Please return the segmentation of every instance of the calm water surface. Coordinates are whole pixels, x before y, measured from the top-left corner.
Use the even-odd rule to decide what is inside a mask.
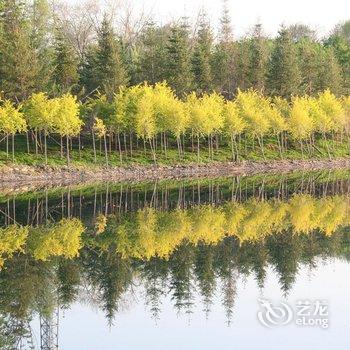
[[[57,349],[86,349],[293,349],[314,346],[320,349],[348,349],[350,325],[350,233],[350,182],[348,172],[316,172],[302,174],[227,178],[223,179],[133,184],[99,184],[95,186],[52,189],[21,193],[3,193],[0,198],[0,349]],[[304,325],[295,324],[304,316]]]

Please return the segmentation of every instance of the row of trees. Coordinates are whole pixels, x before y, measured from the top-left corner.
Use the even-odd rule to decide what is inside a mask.
[[[256,24],[248,34],[241,38],[234,38],[227,0],[225,1],[218,31],[211,26],[204,11],[200,11],[196,23],[192,25],[187,17],[160,25],[144,13],[135,14],[130,7],[128,11],[119,8],[109,9],[99,7],[95,0],[91,0],[77,7],[55,1],[52,8],[47,0],[0,0],[0,87],[13,102],[21,102],[34,92],[45,91],[51,96],[72,91],[82,99],[99,92],[106,95],[110,100],[121,85],[136,85],[146,81],[151,85],[166,79],[179,98],[193,91],[200,94],[215,91],[230,99],[234,96],[238,87],[242,90],[252,88],[270,95],[279,95],[287,99],[292,95],[307,94],[312,96],[327,88],[336,94],[350,94],[350,39],[348,23],[338,25],[326,38],[320,39],[315,31],[304,25],[294,25],[282,28],[276,38],[266,36],[261,24]]]
[[[121,162],[126,152],[132,157],[134,148],[139,148],[139,139],[143,140],[145,153],[148,144],[154,161],[156,163],[156,150],[160,148],[167,158],[167,149],[172,141],[176,141],[179,157],[183,157],[186,144],[195,152],[199,162],[201,144],[205,141],[208,145],[209,157],[213,159],[214,149],[218,149],[220,143],[228,141],[231,147],[233,161],[238,161],[242,151],[242,139],[257,140],[263,157],[265,158],[264,138],[275,138],[281,158],[293,140],[299,141],[302,154],[306,148],[310,154],[316,150],[315,139],[318,135],[324,139],[330,158],[332,153],[327,141],[330,137],[350,140],[350,97],[338,98],[327,89],[315,97],[305,96],[292,98],[291,102],[280,97],[269,98],[254,90],[243,91],[239,90],[234,100],[226,100],[215,92],[198,96],[193,92],[181,100],[166,83],[157,83],[153,86],[145,84],[120,89],[111,103],[104,94],[89,100],[84,104],[80,104],[75,97],[69,94],[49,99],[45,93],[36,93],[31,96],[18,107],[6,99],[0,109],[0,130],[5,136],[8,155],[8,137],[12,135],[12,149],[14,157],[14,134],[27,132],[27,151],[30,152],[30,134],[34,141],[36,154],[38,154],[38,145],[43,144],[43,151],[47,163],[47,138],[55,134],[60,136],[61,156],[63,152],[62,138],[66,138],[66,150],[68,164],[70,159],[71,137],[77,137],[80,152],[81,146],[80,134],[81,130],[91,135],[95,160],[96,162],[96,138],[104,141],[106,162],[108,166],[108,155],[114,148],[119,155]]]
[[[86,247],[81,250],[80,255],[73,259],[55,258],[49,261],[36,261],[28,254],[20,254],[7,261],[6,268],[0,271],[1,300],[0,307],[0,338],[2,349],[13,349],[20,343],[29,342],[33,332],[30,321],[37,314],[49,316],[56,306],[67,310],[73,303],[81,300],[104,313],[109,325],[113,324],[114,319],[125,308],[125,304],[142,303],[155,321],[162,317],[164,301],[170,294],[174,311],[185,317],[186,322],[191,321],[188,316],[195,312],[203,312],[208,320],[214,304],[221,303],[226,315],[227,325],[235,319],[235,312],[241,284],[250,277],[256,281],[255,286],[261,290],[268,287],[268,277],[272,267],[278,281],[281,294],[287,295],[295,284],[299,272],[305,268],[312,272],[326,259],[334,259],[349,260],[346,243],[347,234],[339,232],[329,237],[315,234],[294,236],[289,232],[277,235],[273,235],[260,242],[246,242],[239,244],[237,240],[228,237],[216,245],[192,244],[184,243],[167,259],[153,259],[141,261],[133,259],[122,259],[119,254],[113,251],[97,250]],[[135,285],[143,292],[135,296]]]
[[[308,233],[318,230],[329,236],[341,227],[349,225],[349,202],[347,196],[332,196],[320,198],[316,198],[309,195],[299,194],[286,201],[260,201],[252,199],[242,203],[238,202],[229,202],[222,206],[200,205],[187,209],[179,209],[168,211],[157,210],[147,207],[136,212],[120,215],[98,215],[95,220],[95,225],[89,227],[89,235],[82,236],[86,229],[78,218],[63,219],[54,224],[40,225],[36,227],[13,225],[0,229],[0,268],[5,258],[11,257],[14,253],[25,250],[29,252],[38,260],[47,260],[57,256],[62,256],[66,258],[75,258],[84,245],[84,240],[94,248],[108,250],[112,247],[124,258],[150,259],[154,257],[167,258],[185,241],[195,244],[203,243],[208,245],[217,244],[227,236],[236,236],[241,242],[248,241],[260,241],[270,235],[291,230],[294,234]]]
[[[5,135],[6,143],[6,154],[9,155],[9,136],[12,136],[12,157],[14,161],[14,138],[16,133],[20,133],[27,132],[27,150],[29,153],[29,135],[27,131],[31,129],[34,139],[35,151],[38,155],[38,146],[40,142],[38,135],[43,135],[44,141],[44,148],[45,160],[47,164],[47,136],[51,133],[55,133],[61,135],[61,154],[63,149],[62,138],[66,136],[67,144],[67,160],[69,164],[69,140],[71,136],[76,136],[80,133],[83,123],[79,116],[79,105],[76,98],[70,94],[66,94],[60,97],[50,99],[43,93],[38,93],[32,95],[25,103],[15,107],[13,103],[9,100],[5,100],[3,104],[0,108],[0,130]]]

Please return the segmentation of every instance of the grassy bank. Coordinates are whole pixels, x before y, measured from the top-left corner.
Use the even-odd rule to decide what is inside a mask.
[[[249,139],[241,142],[240,156],[238,160],[256,162],[261,161],[313,159],[341,158],[345,158],[350,155],[349,146],[346,140],[328,140],[326,141],[322,138],[317,138],[312,146],[310,145],[309,149],[304,146],[304,150],[302,153],[298,143],[290,143],[288,148],[284,150],[282,156],[279,151],[278,145],[274,137],[265,139],[265,157],[263,157],[261,150],[257,142]],[[26,139],[24,135],[18,135],[15,141],[15,154],[14,163],[10,153],[7,157],[4,141],[0,145],[0,166],[5,165],[17,164],[33,166],[41,166],[45,165],[45,158],[43,149],[38,148],[38,154],[36,154],[32,144],[28,154]],[[78,145],[78,140],[73,140],[70,152],[70,165],[77,167],[87,167],[91,168],[105,166],[106,164],[106,157],[103,143],[97,142],[96,161],[95,160],[92,144],[87,140],[82,139],[80,151]],[[150,150],[139,145],[137,149],[133,149],[131,154],[130,147],[123,151],[121,158],[119,152],[107,144],[107,151],[108,165],[112,167],[123,167],[133,165],[149,165],[154,164],[153,157]],[[193,149],[191,144],[186,144],[183,153],[180,158],[176,145],[170,145],[166,152],[159,147],[155,152],[156,156],[156,163],[159,165],[188,165],[198,163],[196,145]],[[231,148],[224,142],[219,142],[218,148],[213,147],[213,153],[210,157],[207,146],[203,141],[200,146],[199,159],[199,164],[208,164],[214,162],[221,162],[232,161],[232,155]],[[66,166],[65,149],[61,155],[61,152],[58,139],[50,138],[48,144],[47,164],[50,166]]]

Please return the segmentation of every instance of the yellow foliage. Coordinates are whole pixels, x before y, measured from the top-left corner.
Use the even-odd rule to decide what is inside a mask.
[[[0,228],[0,270],[3,266],[4,262],[6,258],[11,258],[15,252],[22,252],[28,235],[28,227],[19,226],[14,224],[15,225],[10,225],[5,228]]]
[[[96,135],[98,138],[102,138],[106,133],[106,127],[103,122],[103,120],[97,117],[94,118],[93,130]]]
[[[14,107],[13,103],[6,99],[3,104],[0,108],[0,132],[7,134],[14,134],[18,132],[22,132],[27,129],[27,125],[23,115],[16,107]]]
[[[289,129],[293,137],[298,140],[302,140],[308,138],[312,132],[314,127],[314,122],[310,114],[310,106],[309,99],[305,97],[295,97],[292,102],[292,106],[289,121]]]
[[[28,245],[30,251],[36,259],[45,261],[54,256],[63,256],[67,258],[72,258],[77,256],[82,245],[81,236],[85,229],[82,223],[79,219],[73,218],[75,219],[63,219],[55,224],[31,229],[30,232]]]

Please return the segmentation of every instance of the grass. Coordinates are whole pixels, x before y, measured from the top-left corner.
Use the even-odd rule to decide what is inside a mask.
[[[327,145],[331,152],[332,158],[346,157],[350,155],[347,142],[331,141],[325,141],[320,138],[316,140],[316,148],[311,155],[307,153],[302,154],[297,143],[291,145],[289,149],[284,151],[283,159],[291,160],[306,159],[324,159],[328,158]],[[105,166],[105,156],[103,151],[98,146],[96,164],[94,161],[93,149],[91,144],[86,143],[79,154],[76,140],[74,141],[72,150],[70,152],[72,166],[81,167],[89,167],[91,168]],[[26,141],[24,136],[18,135],[15,141],[15,158],[14,163],[18,164],[34,166],[41,166],[45,164],[45,158],[43,152],[39,150],[39,154],[35,155],[33,144],[28,155],[27,150]],[[167,158],[162,150],[156,151],[157,165],[187,165],[197,163],[197,154],[196,149],[192,152],[190,146],[186,147],[183,157],[180,159],[175,144],[167,150]],[[145,155],[143,148],[138,150],[133,150],[133,157],[123,151],[123,161],[121,162],[117,151],[113,150],[108,155],[108,161],[110,166],[118,166],[123,167],[136,164],[141,165],[149,165],[153,164],[152,154],[148,148]],[[218,150],[214,150],[213,160],[210,158],[207,147],[202,144],[200,152],[200,164],[207,164],[213,162],[220,162],[231,161],[232,157],[230,147],[223,141]],[[242,141],[241,160],[260,161],[264,160],[261,151],[256,142],[254,144],[250,139],[245,146]],[[52,142],[48,144],[48,165],[57,167],[66,165],[66,160],[65,155],[61,157],[60,152],[60,148],[56,143]],[[265,139],[265,160],[277,160],[281,159],[275,139],[273,137]],[[0,145],[0,165],[12,165],[12,155],[6,156],[5,145],[3,141]]]

